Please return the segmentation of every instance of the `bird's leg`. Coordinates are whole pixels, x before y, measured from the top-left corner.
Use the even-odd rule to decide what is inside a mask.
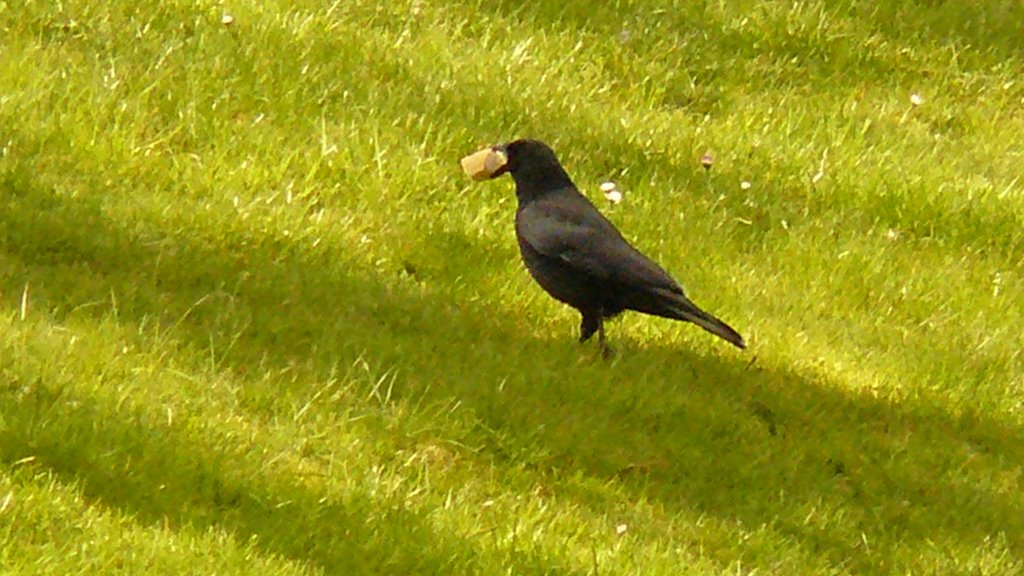
[[[615,351],[611,346],[607,344],[603,319],[598,321],[598,340],[602,355],[606,359],[610,359],[615,356]]]
[[[604,319],[603,310],[599,309],[593,312],[583,313],[580,329],[580,343],[588,341],[597,332],[598,336],[599,347],[604,358],[610,358],[614,356],[614,350],[607,344],[604,327]]]
[[[580,336],[579,341],[582,343],[590,339],[594,333],[601,329],[602,324],[600,314],[593,315],[595,314],[583,313],[580,328]]]

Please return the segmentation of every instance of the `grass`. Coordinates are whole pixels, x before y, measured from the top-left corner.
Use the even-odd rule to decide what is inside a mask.
[[[1019,3],[699,2],[528,3],[514,2],[29,2],[0,2],[0,476],[0,565],[4,573],[401,574],[1016,574],[1024,570],[1024,335],[1024,193],[1020,177],[1024,123],[1024,10]],[[588,195],[610,177],[626,191],[624,203],[604,208],[625,233],[678,277],[697,301],[739,328],[752,347],[741,354],[692,327],[634,315],[612,324],[614,363],[575,343],[576,318],[533,286],[518,261],[511,225],[514,203],[509,180],[475,185],[458,172],[457,159],[483,145],[527,134],[550,142]],[[716,159],[709,172],[698,161],[707,151]]]

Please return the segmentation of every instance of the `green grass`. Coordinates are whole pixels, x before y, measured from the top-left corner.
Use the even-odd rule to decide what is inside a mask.
[[[591,3],[453,2],[0,2],[0,573],[51,574],[1018,574],[1024,571],[1024,277],[1024,49],[1024,7],[1018,2],[614,2],[598,8]],[[626,192],[625,202],[605,210],[632,240],[682,280],[694,300],[736,326],[752,345],[741,354],[693,327],[633,314],[609,327],[620,356],[610,363],[575,342],[577,317],[533,286],[517,259],[510,180],[473,184],[458,171],[458,158],[484,145],[522,135],[548,140],[583,190],[603,205],[597,184],[613,177]],[[697,161],[707,151],[716,158],[709,173]]]

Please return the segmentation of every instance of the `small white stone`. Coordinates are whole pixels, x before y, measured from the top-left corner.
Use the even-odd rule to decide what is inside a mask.
[[[229,14],[226,13],[222,15],[221,21],[223,25],[228,26],[232,25],[234,21],[233,15]]]
[[[910,101],[913,106],[921,106],[924,102],[923,98],[917,93],[912,93],[910,96]]]
[[[613,204],[617,204],[621,202],[623,198],[622,194],[618,189],[613,189],[604,193],[607,200]]]
[[[616,189],[617,187],[616,183],[612,181],[607,181],[600,184],[600,188],[602,192],[607,193],[611,191]]]
[[[623,535],[627,532],[628,528],[626,524],[619,524],[615,527],[615,531],[617,536],[621,536]]]
[[[748,181],[745,180],[740,183],[740,188],[743,190],[748,190],[752,187],[752,183]]]

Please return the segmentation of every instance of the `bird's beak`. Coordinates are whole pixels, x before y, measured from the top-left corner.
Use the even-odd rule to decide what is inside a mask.
[[[475,180],[479,181],[498,177],[507,171],[508,163],[508,157],[503,147],[496,146],[482,149],[461,159],[460,163],[465,173]]]

